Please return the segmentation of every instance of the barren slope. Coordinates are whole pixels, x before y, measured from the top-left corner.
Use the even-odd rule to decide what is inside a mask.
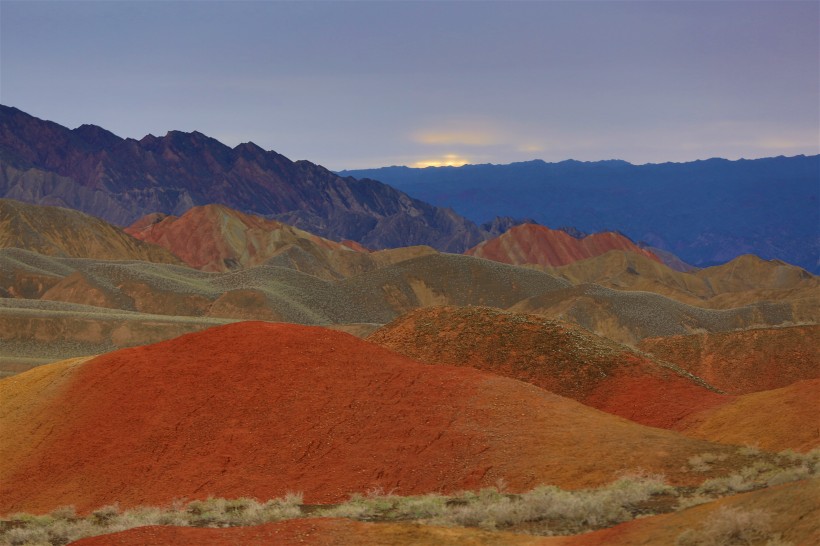
[[[737,397],[720,406],[714,406],[688,416],[674,427],[689,436],[738,445],[752,445],[768,451],[781,451],[787,449],[805,452],[820,447],[820,418],[817,413],[820,400],[820,379],[799,381],[783,388],[748,394]]]
[[[784,387],[798,380],[820,378],[820,325],[775,328],[762,328],[736,332],[708,333],[645,339],[638,344],[641,349],[667,361],[672,362],[727,392],[735,394],[741,394]]]
[[[563,231],[550,229],[536,224],[521,224],[510,229],[496,238],[485,241],[466,251],[465,254],[510,264],[521,265],[561,266],[603,254],[612,250],[626,250],[646,257],[661,263],[660,259],[649,251],[639,247],[622,235],[612,232],[598,233],[577,239]]]
[[[166,504],[177,498],[203,498],[208,496],[273,498],[294,490],[304,491],[306,502],[333,502],[377,486],[401,494],[472,489],[506,480],[512,490],[524,490],[545,482],[573,488],[609,483],[620,472],[639,468],[664,473],[674,484],[703,479],[685,471],[687,458],[704,452],[725,453],[734,449],[639,425],[584,406],[528,384],[466,368],[426,366],[343,333],[315,327],[262,323],[237,323],[147,346],[108,353],[74,368],[45,399],[40,385],[23,374],[0,381],[5,394],[0,401],[0,429],[18,431],[0,462],[0,514],[18,511],[44,512],[69,503],[84,511],[117,501],[123,506]]]
[[[524,381],[599,409],[646,425],[669,428],[685,416],[702,409],[724,403],[727,398],[710,390],[701,382],[659,364],[629,349],[570,324],[533,315],[507,313],[496,309],[476,308],[437,307],[417,310],[400,317],[372,334],[367,340],[428,364],[469,366]]]

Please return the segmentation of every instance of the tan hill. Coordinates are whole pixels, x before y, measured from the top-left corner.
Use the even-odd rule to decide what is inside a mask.
[[[327,263],[343,268],[348,264],[345,258],[359,253],[348,245],[331,241],[277,221],[242,213],[220,205],[207,205],[190,209],[180,217],[153,214],[139,220],[124,230],[136,238],[162,246],[191,266],[206,271],[226,271],[263,264],[267,260],[293,247],[305,256],[294,260],[294,268],[299,269],[300,261],[323,263],[326,269],[335,269]],[[346,257],[336,257],[340,253],[344,253]]]
[[[240,497],[272,498],[302,490],[308,503],[333,502],[376,487],[401,494],[474,489],[505,480],[512,491],[526,490],[544,482],[574,489],[608,483],[620,473],[638,469],[665,474],[673,484],[692,484],[705,478],[687,471],[686,460],[700,453],[732,454],[736,448],[688,438],[673,432],[643,426],[593,409],[525,383],[468,368],[424,365],[346,334],[322,328],[256,322],[222,326],[153,345],[117,351],[82,363],[56,363],[0,381],[0,427],[14,442],[0,442],[0,514],[21,511],[42,513],[70,503],[82,512],[117,501],[123,507],[166,504],[177,498]]]
[[[0,377],[22,372],[42,364],[77,356],[100,354],[121,348],[151,343],[234,321],[230,319],[205,317],[166,316],[55,302],[0,298]]]
[[[63,208],[32,205],[8,199],[0,199],[0,248],[19,248],[49,256],[83,258],[91,258],[101,260],[142,260],[151,262],[177,264],[182,263],[164,248],[135,239],[118,228],[100,219],[76,211]]]
[[[433,307],[414,311],[400,317],[369,336],[367,340],[426,363],[473,367],[521,380],[604,411],[650,426],[672,428],[681,418],[706,408],[725,403],[727,397],[710,390],[702,381],[660,364],[621,345],[595,335],[577,326],[532,315],[507,313],[496,309],[477,307]]]
[[[797,313],[791,302],[764,301],[729,309],[711,309],[692,306],[651,292],[613,290],[594,284],[583,284],[548,292],[526,299],[520,300],[508,309],[514,312],[537,314],[576,323],[597,334],[625,344],[636,344],[643,338],[682,335],[698,332],[722,332],[753,327],[761,327],[785,325],[794,323]],[[816,308],[811,314],[818,315]]]
[[[719,406],[715,406],[690,415],[675,425],[675,429],[693,437],[707,439],[711,441],[741,445],[753,445],[768,451],[778,451],[789,449],[805,452],[820,447],[820,419],[817,412],[820,399],[820,379],[800,381],[778,389],[753,393],[737,397]]]
[[[646,257],[630,252],[614,250],[601,255],[557,268],[543,268],[544,271],[568,280],[574,284],[593,283],[618,290],[645,291],[657,293],[691,305],[714,308],[726,308],[737,307],[767,300],[788,301],[803,314],[808,314],[820,305],[820,279],[802,269],[773,260],[769,261],[752,256],[742,256],[725,265],[687,273],[679,272]]]
[[[820,378],[820,326],[812,325],[791,327],[752,329],[738,332],[708,333],[645,339],[640,342],[639,348],[666,361],[672,362],[723,390],[737,395],[783,387],[800,380]]]
[[[765,260],[754,255],[747,254],[738,257],[722,265],[706,268],[692,274],[707,281],[717,293],[736,292],[766,288],[771,289],[788,289],[807,282],[810,286],[817,287],[820,283],[817,278],[802,268],[788,264],[778,260]]]
[[[660,259],[649,251],[639,247],[624,236],[613,232],[597,233],[578,239],[560,230],[553,230],[537,224],[523,224],[513,227],[498,237],[480,243],[465,252],[465,254],[510,264],[521,265],[560,266],[603,254],[612,250],[626,250],[649,258],[661,263]]]

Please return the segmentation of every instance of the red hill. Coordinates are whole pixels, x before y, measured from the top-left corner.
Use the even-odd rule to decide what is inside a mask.
[[[621,472],[641,469],[666,475],[671,483],[693,483],[704,478],[685,471],[687,458],[704,452],[731,453],[734,448],[647,427],[589,408],[531,385],[468,368],[424,365],[349,335],[317,327],[264,323],[235,323],[148,346],[112,352],[89,361],[47,365],[0,381],[0,429],[14,441],[0,443],[0,514],[18,511],[43,512],[72,503],[81,512],[118,501],[122,507],[166,504],[180,498],[237,497],[275,498],[289,491],[304,491],[306,503],[334,502],[377,487],[400,494],[476,489],[504,479],[515,492],[548,482],[565,487],[597,486],[609,482]]]
[[[537,224],[523,224],[514,227],[496,238],[485,241],[466,251],[465,254],[500,262],[516,265],[529,264],[552,267],[561,266],[600,255],[612,250],[623,250],[646,256],[662,264],[660,259],[650,251],[640,248],[622,235],[612,232],[605,232],[593,234],[580,239],[575,238],[563,231],[555,230]]]
[[[677,372],[625,347],[571,324],[534,315],[510,313],[483,307],[436,307],[416,310],[404,315],[373,333],[368,340],[422,362],[473,367],[528,382],[555,393],[607,412],[650,426],[672,428],[679,420],[692,413],[727,402],[731,398],[712,391],[694,379]]]

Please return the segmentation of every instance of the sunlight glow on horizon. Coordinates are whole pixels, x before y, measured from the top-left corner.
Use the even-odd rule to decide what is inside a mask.
[[[468,164],[469,160],[465,157],[455,154],[445,154],[443,157],[434,159],[429,159],[418,161],[411,166],[415,168],[438,167],[450,166],[455,167],[459,167]]]

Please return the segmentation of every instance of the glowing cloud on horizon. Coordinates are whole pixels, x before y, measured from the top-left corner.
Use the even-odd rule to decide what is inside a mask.
[[[412,135],[413,140],[418,143],[430,145],[442,145],[451,146],[455,145],[472,146],[491,146],[499,143],[499,136],[490,131],[482,130],[461,130],[457,131],[434,131],[420,132]]]
[[[435,167],[452,166],[457,167],[469,163],[469,160],[465,157],[454,154],[446,154],[442,157],[433,159],[428,159],[415,162],[412,167],[418,168]]]

